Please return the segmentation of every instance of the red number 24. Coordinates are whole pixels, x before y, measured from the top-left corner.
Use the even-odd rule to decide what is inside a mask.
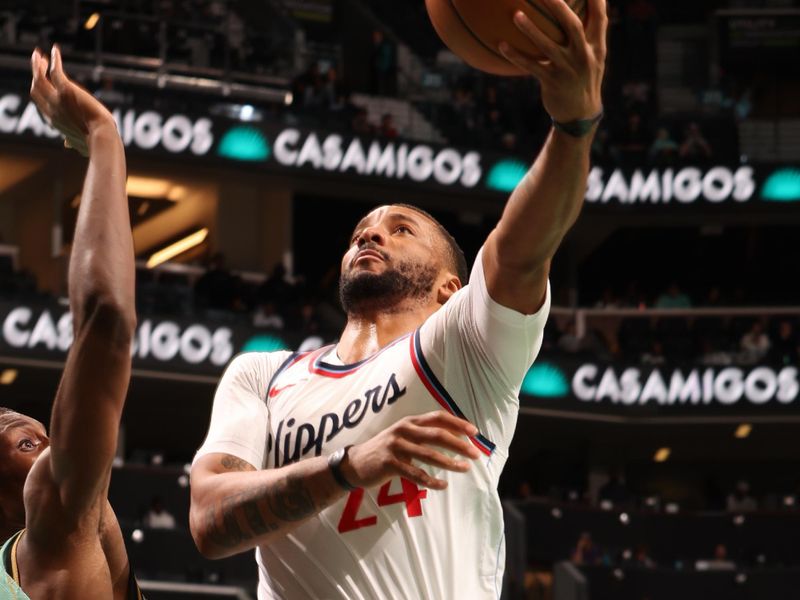
[[[427,490],[418,488],[413,482],[401,477],[400,480],[402,492],[390,493],[391,480],[387,482],[380,488],[377,499],[379,507],[405,502],[407,515],[411,517],[423,516],[421,500],[427,497]],[[361,518],[357,517],[365,491],[362,487],[350,492],[338,526],[338,531],[342,533],[375,525],[377,521],[377,515],[372,515]]]

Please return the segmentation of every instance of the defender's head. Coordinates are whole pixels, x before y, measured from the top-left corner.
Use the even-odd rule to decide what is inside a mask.
[[[435,308],[443,304],[454,293],[467,282],[468,272],[463,252],[447,230],[432,216],[419,208],[403,204],[393,204],[379,207],[367,214],[355,227],[348,250],[341,261],[340,296],[344,310],[350,315],[365,314],[376,311],[390,311],[408,302]]]
[[[37,458],[49,445],[49,439],[44,425],[37,420],[7,408],[0,407],[0,488],[4,491],[18,487],[20,491],[20,503],[22,499],[21,492],[28,474]]]

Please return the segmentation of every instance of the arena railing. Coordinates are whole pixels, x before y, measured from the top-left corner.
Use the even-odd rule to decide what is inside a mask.
[[[553,319],[562,331],[565,325],[571,322],[575,323],[575,336],[582,339],[586,337],[590,330],[601,334],[610,347],[614,347],[619,339],[620,327],[624,320],[633,319],[646,319],[656,322],[663,319],[685,319],[691,324],[699,319],[713,317],[729,320],[740,318],[747,318],[755,320],[779,317],[800,317],[800,306],[753,306],[749,307],[677,308],[574,308],[553,306],[550,311]]]
[[[161,89],[189,90],[224,96],[233,96],[260,101],[290,104],[292,100],[289,88],[290,77],[294,69],[293,58],[296,49],[293,44],[277,40],[278,36],[268,33],[246,31],[247,41],[272,57],[274,64],[284,66],[285,74],[256,73],[253,68],[236,69],[231,58],[235,50],[229,39],[229,21],[217,26],[164,20],[154,17],[111,11],[103,11],[92,30],[80,33],[92,35],[93,48],[88,50],[66,46],[66,66],[72,75],[98,81],[107,76],[112,78],[115,82],[157,87]],[[192,65],[171,58],[172,47],[170,30],[179,29],[189,34],[217,36],[222,54],[221,67]],[[108,22],[112,20],[129,25],[153,26],[158,32],[155,41],[156,52],[148,56],[143,52],[132,54],[106,47],[103,42]],[[29,71],[31,46],[26,39],[25,43],[0,43],[0,67]],[[39,44],[49,43],[49,37],[58,42],[62,36],[57,31],[47,36],[43,33]],[[63,37],[69,40],[70,32],[63,31]]]

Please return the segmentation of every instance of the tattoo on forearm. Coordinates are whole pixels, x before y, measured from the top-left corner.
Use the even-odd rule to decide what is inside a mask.
[[[312,497],[306,488],[302,480],[298,479],[286,479],[286,490],[281,494],[272,494],[267,496],[267,501],[270,509],[275,516],[284,521],[297,521],[305,518],[314,513],[316,507]]]
[[[278,530],[280,526],[280,521],[289,522],[299,521],[317,512],[317,507],[302,479],[290,477],[279,484],[263,485],[225,498],[210,509],[207,514],[207,527],[211,542],[219,547],[232,548],[255,537]],[[267,507],[276,521],[265,520],[261,507]],[[246,528],[242,527],[237,515],[241,515],[247,524]]]

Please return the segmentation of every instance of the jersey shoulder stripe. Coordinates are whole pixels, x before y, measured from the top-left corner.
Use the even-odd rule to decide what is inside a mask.
[[[420,339],[420,329],[417,329],[410,338],[410,350],[412,363],[418,375],[429,392],[437,402],[448,412],[463,419],[467,420],[464,414],[431,369],[423,354]],[[487,455],[491,455],[495,448],[495,444],[479,432],[469,440],[482,452]]]

